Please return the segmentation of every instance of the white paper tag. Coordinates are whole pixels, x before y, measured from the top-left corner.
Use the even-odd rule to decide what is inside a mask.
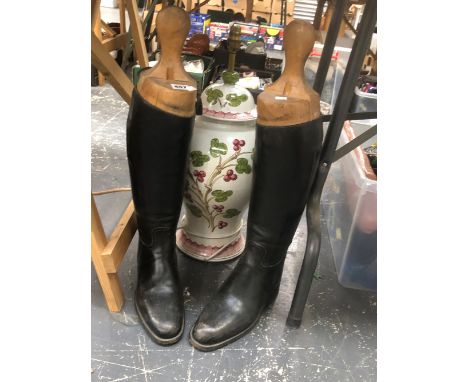
[[[180,90],[189,91],[197,90],[196,88],[190,85],[175,84],[171,84],[171,87],[176,90]]]
[[[275,99],[278,100],[286,100],[289,98],[285,96],[275,96]]]

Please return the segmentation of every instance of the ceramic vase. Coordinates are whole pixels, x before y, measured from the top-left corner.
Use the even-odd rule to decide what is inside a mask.
[[[189,256],[206,261],[225,261],[240,255],[244,248],[245,239],[242,233],[243,219],[250,197],[252,178],[252,158],[254,154],[256,109],[252,95],[246,89],[231,83],[217,83],[209,86],[202,94],[203,115],[196,117],[189,154],[184,193],[185,214],[182,220],[182,228],[177,231],[177,247]]]

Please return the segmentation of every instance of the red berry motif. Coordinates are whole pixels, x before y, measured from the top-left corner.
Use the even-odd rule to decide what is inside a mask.
[[[233,146],[233,150],[238,151],[240,150],[241,146],[245,145],[245,141],[244,140],[234,139],[232,142]]]
[[[197,179],[199,182],[203,182],[205,177],[206,177],[206,173],[203,171],[194,170],[193,174]]]
[[[234,172],[234,171],[230,169],[230,170],[227,171],[225,176],[223,177],[224,181],[228,182],[232,180],[236,180],[238,176]]]
[[[220,213],[223,212],[224,208],[224,206],[222,205],[213,205],[213,208],[215,211]]]
[[[219,221],[218,224],[218,228],[221,229],[222,229],[228,225],[228,223],[223,221]]]

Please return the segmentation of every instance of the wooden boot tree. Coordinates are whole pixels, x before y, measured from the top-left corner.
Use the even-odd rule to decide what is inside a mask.
[[[137,88],[142,97],[148,102],[160,109],[166,112],[182,117],[192,117],[195,113],[195,106],[197,90],[197,86],[196,82],[185,70],[182,63],[181,56],[184,43],[190,28],[190,21],[189,16],[183,9],[173,6],[169,6],[160,11],[157,16],[156,23],[158,42],[161,47],[160,59],[156,66],[150,69],[141,72],[140,79]]]
[[[284,34],[285,62],[285,67],[283,72],[279,79],[265,89],[258,97],[257,104],[258,118],[257,120],[258,124],[266,126],[283,126],[299,124],[314,120],[320,117],[320,96],[308,84],[305,78],[304,71],[304,65],[309,55],[313,48],[316,38],[316,33],[312,24],[302,20],[295,20],[286,26]]]

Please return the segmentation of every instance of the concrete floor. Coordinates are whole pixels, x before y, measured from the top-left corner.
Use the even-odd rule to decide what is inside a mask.
[[[303,218],[289,249],[279,296],[272,308],[264,315],[256,328],[247,336],[224,348],[211,353],[203,353],[193,349],[188,342],[187,335],[198,314],[234,266],[236,261],[221,264],[203,263],[179,253],[179,269],[185,292],[186,328],[183,339],[172,347],[162,347],[152,343],[141,327],[135,314],[132,295],[135,282],[136,236],[125,257],[119,273],[125,293],[126,302],[121,314],[108,313],[94,269],[92,269],[92,381],[127,381],[131,382],[170,381],[266,381],[270,382],[329,381],[337,382],[352,381],[361,382],[376,381],[376,321],[377,301],[375,293],[346,289],[338,284],[325,222],[322,221],[322,246],[317,275],[311,290],[302,325],[299,329],[289,329],[285,324],[302,258],[306,237],[305,219]],[[130,187],[125,146],[125,128],[128,106],[110,86],[92,88],[92,183],[93,191],[119,187]],[[130,198],[128,191],[95,197],[107,235],[113,229]]]

